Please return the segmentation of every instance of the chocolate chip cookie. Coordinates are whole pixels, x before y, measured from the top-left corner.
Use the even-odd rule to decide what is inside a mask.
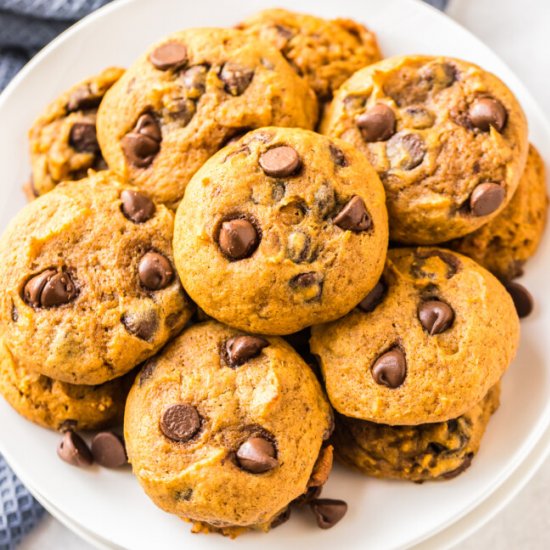
[[[404,248],[390,250],[384,274],[376,288],[359,303],[356,309],[338,321],[312,329],[311,351],[319,357],[329,399],[336,410],[345,416],[391,425],[414,425],[439,422],[458,417],[474,407],[500,378],[515,356],[519,338],[519,321],[511,297],[499,281],[486,270],[467,257],[439,248]]]
[[[131,67],[106,96],[98,114],[98,138],[107,163],[156,200],[173,207],[177,206],[192,175],[212,155],[233,137],[254,128],[270,125],[313,128],[317,117],[316,97],[307,84],[297,76],[276,48],[236,30],[222,29],[190,29],[171,35],[155,45]]]
[[[56,430],[74,429],[79,430],[93,430],[111,426],[122,420],[126,397],[134,378],[133,372],[104,384],[95,386],[74,385],[58,381],[20,367],[17,361],[2,341],[0,345],[0,393],[17,412],[29,420],[44,427]]]
[[[333,439],[337,456],[342,462],[355,468],[368,475],[383,478],[403,479],[416,482],[453,479],[468,468],[479,448],[481,440],[491,416],[498,409],[500,389],[499,384],[493,386],[482,400],[458,418],[436,423],[413,426],[390,426],[337,415]]]
[[[321,102],[329,101],[340,85],[356,71],[379,60],[381,56],[374,33],[362,25],[350,19],[341,19],[327,20],[315,16],[293,12],[282,9],[268,9],[254,15],[237,26],[251,35],[270,42],[279,50],[297,73],[304,78],[315,92]]]
[[[189,327],[156,357],[149,361],[138,376],[128,398],[125,417],[125,437],[129,460],[140,483],[151,499],[162,509],[194,523],[196,531],[215,530],[234,536],[244,529],[269,529],[287,509],[289,503],[306,492],[308,488],[325,481],[331,466],[331,452],[321,446],[329,436],[332,422],[331,410],[313,372],[283,339],[244,334],[212,321]]]
[[[403,56],[385,60],[358,71],[340,88],[322,122],[322,133],[341,138],[353,144],[365,154],[378,172],[386,188],[390,221],[390,238],[395,241],[414,244],[434,244],[460,237],[475,230],[495,217],[510,201],[517,187],[526,162],[528,147],[526,118],[514,95],[497,77],[468,62],[445,57]]]
[[[376,174],[363,155],[347,144],[306,130],[271,127],[257,130],[228,146],[205,163],[192,179],[176,215],[174,250],[176,265],[184,287],[194,301],[211,317],[243,330],[267,334],[290,334],[313,324],[335,319],[347,313],[374,287],[382,271],[387,247],[387,218],[383,188]]]
[[[525,170],[519,184],[518,188],[510,202],[500,214],[488,223],[469,235],[451,242],[449,246],[455,250],[472,258],[503,280],[510,280],[521,275],[525,263],[536,251],[545,229],[548,206],[548,198],[544,162],[535,147],[531,145]]]
[[[121,376],[158,351],[190,318],[192,310],[176,275],[172,259],[173,213],[127,185],[117,175],[103,170],[77,182],[64,182],[49,193],[28,204],[12,221],[0,240],[0,327],[7,346],[21,367],[72,384],[96,385]]]
[[[66,180],[78,180],[86,177],[88,169],[102,170],[107,168],[100,151],[96,135],[96,118],[97,110],[107,90],[120,78],[124,71],[119,68],[109,68],[85,80],[72,87],[49,105],[45,112],[35,122],[29,133],[32,176],[25,189],[28,198],[34,198],[51,190],[60,182]]]

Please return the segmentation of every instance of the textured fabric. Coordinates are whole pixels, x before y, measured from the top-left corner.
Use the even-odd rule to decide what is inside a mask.
[[[0,92],[26,62],[41,48],[80,18],[111,1],[112,0],[0,0]],[[44,513],[43,509],[16,477],[0,454],[0,550],[13,550],[22,537],[34,527]],[[445,9],[449,0],[424,0],[439,9]]]

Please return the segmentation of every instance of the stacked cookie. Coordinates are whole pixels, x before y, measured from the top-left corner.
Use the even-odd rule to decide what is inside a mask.
[[[73,87],[52,104],[30,131],[33,176],[27,188],[32,201],[15,218],[0,240],[3,276],[0,291],[0,391],[17,411],[38,424],[65,432],[58,453],[71,464],[121,466],[127,457],[142,488],[160,508],[193,523],[194,531],[237,535],[249,529],[267,530],[287,520],[292,506],[310,505],[321,528],[333,527],[345,514],[346,502],[318,497],[331,471],[333,452],[346,464],[374,476],[421,481],[452,478],[469,467],[490,417],[498,406],[500,380],[515,355],[519,338],[518,312],[528,314],[532,305],[524,288],[511,280],[537,248],[545,223],[547,202],[543,163],[527,138],[527,122],[515,97],[498,78],[467,62],[444,57],[408,56],[382,60],[373,34],[360,24],[268,9],[231,29],[188,29],[153,44],[128,70],[110,69]],[[88,445],[76,431],[112,427],[123,419],[126,450],[117,432],[101,432]]]

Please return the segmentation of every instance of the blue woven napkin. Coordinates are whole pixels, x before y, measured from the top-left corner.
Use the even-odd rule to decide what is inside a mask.
[[[0,92],[4,88],[26,62],[40,49],[73,23],[111,0],[0,0]],[[27,532],[32,529],[44,514],[44,510],[17,478],[0,454],[0,550],[12,550]],[[423,0],[440,9],[445,9],[449,0]]]

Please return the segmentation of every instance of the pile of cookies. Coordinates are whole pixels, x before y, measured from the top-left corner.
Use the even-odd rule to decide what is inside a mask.
[[[366,475],[419,482],[454,478],[471,464],[491,415],[499,405],[499,383],[518,349],[520,317],[530,314],[532,296],[515,280],[539,244],[546,221],[547,197],[543,162],[528,140],[527,121],[514,95],[497,77],[466,61],[444,57],[404,56],[382,60],[374,34],[355,21],[322,19],[281,10],[267,10],[230,29],[188,29],[155,43],[127,70],[111,68],[74,86],[50,105],[30,131],[32,178],[24,188],[31,201],[13,220],[0,240],[0,392],[22,416],[64,434],[57,454],[72,465],[123,466],[127,458],[141,486],[158,507],[193,523],[193,530],[235,536],[249,529],[269,530],[288,519],[292,506],[310,506],[320,528],[333,527],[348,508],[343,500],[318,498],[331,470],[333,456]],[[80,430],[97,430],[89,445]]]

